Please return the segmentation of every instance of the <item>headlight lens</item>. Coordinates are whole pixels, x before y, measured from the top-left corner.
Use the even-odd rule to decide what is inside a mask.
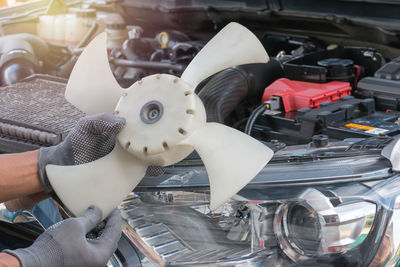
[[[295,204],[290,206],[284,205],[278,208],[278,214],[275,218],[276,225],[275,232],[282,241],[289,245],[301,254],[312,254],[319,250],[321,239],[321,228],[318,216],[315,211],[298,204]],[[283,214],[283,218],[279,217]]]
[[[292,241],[293,241],[293,245],[305,253],[311,253],[318,250],[320,244],[321,228],[318,218],[314,210],[310,210],[303,206],[295,204],[296,205],[291,206],[285,219],[285,224],[287,231],[288,236],[290,236]]]

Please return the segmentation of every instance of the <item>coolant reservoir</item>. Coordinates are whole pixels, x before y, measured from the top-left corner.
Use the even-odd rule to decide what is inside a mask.
[[[128,39],[128,31],[126,27],[125,21],[121,15],[117,13],[97,12],[97,17],[100,29],[104,29],[107,35],[107,50],[111,50],[114,48],[121,48],[124,41]]]
[[[105,31],[107,35],[107,48],[108,50],[117,49],[121,48],[124,42],[124,41],[128,39],[128,31],[124,22],[108,22],[106,26],[106,30]]]
[[[60,44],[64,44],[65,42],[65,26],[66,26],[65,22],[68,15],[64,14],[59,14],[61,15],[56,15],[54,19],[53,36],[53,41]]]
[[[39,17],[39,22],[37,25],[37,33],[39,37],[48,42],[53,41],[53,29],[55,18],[55,16],[49,15],[43,15]]]
[[[102,28],[105,28],[106,24],[109,23],[125,23],[125,22],[122,16],[118,13],[101,12],[97,12],[97,18],[100,24],[104,23],[104,27]]]
[[[81,42],[84,38],[92,26],[96,21],[96,10],[92,9],[74,9],[75,14],[67,18],[65,22],[65,43],[71,46],[75,46]]]

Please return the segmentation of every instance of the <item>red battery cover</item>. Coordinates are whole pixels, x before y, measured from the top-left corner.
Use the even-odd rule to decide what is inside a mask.
[[[319,108],[321,103],[328,101],[335,102],[335,101],[351,94],[351,88],[350,83],[346,82],[333,81],[328,83],[314,83],[297,81],[293,81],[285,78],[282,78],[277,80],[265,89],[262,99],[262,103],[269,100],[273,96],[279,96],[282,100],[284,106],[285,112],[296,111],[302,108]]]

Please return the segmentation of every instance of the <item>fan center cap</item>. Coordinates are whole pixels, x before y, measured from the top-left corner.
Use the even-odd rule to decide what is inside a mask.
[[[140,113],[140,117],[143,122],[147,124],[152,124],[156,122],[162,117],[163,113],[163,105],[158,101],[154,100],[146,103],[142,108]]]

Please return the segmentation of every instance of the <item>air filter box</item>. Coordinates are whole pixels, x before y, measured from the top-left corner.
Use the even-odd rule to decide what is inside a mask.
[[[85,115],[65,100],[64,94],[66,85],[66,80],[53,76],[37,74],[26,78],[18,83],[0,88],[0,153],[13,153],[27,151],[37,149],[44,146],[50,146],[58,144],[73,127],[79,119]]]
[[[328,83],[314,83],[295,81],[284,78],[277,80],[265,89],[262,99],[263,103],[271,99],[271,97],[280,97],[284,107],[284,112],[296,111],[302,108],[319,108],[321,103],[329,101],[333,102],[351,94],[351,88],[350,83],[346,82],[333,81]]]

